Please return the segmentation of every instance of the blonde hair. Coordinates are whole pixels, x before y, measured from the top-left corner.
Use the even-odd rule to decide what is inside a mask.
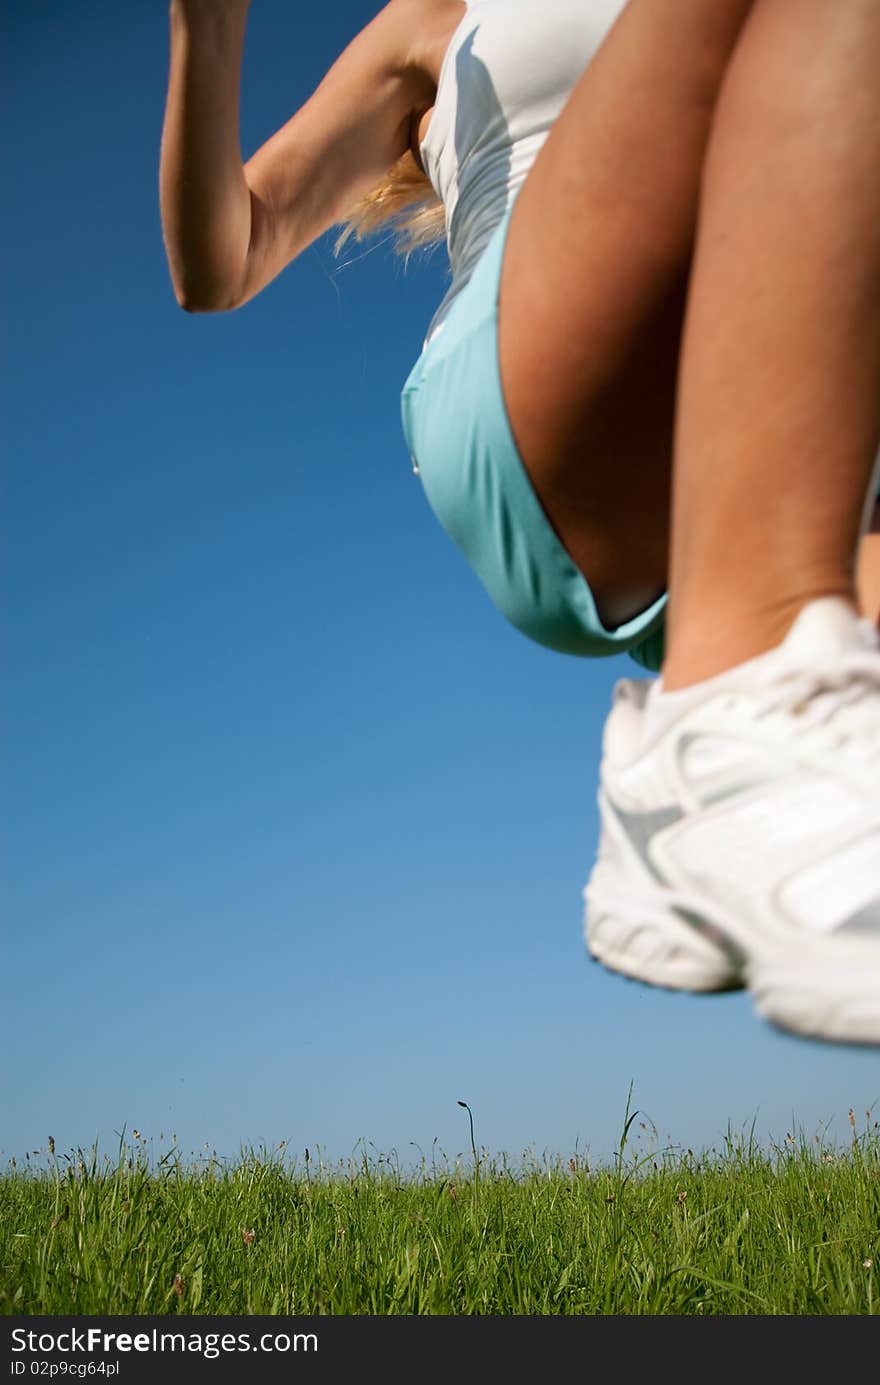
[[[416,162],[412,152],[408,150],[373,189],[349,210],[342,221],[342,231],[335,243],[334,250],[336,255],[351,237],[360,242],[382,227],[387,225],[393,233],[395,251],[406,257],[415,250],[435,244],[445,236],[445,217],[444,208],[429,179]]]

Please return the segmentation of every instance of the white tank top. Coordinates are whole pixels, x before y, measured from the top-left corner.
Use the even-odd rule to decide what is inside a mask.
[[[439,75],[435,105],[420,151],[424,167],[444,206],[452,282],[429,327],[426,343],[439,331],[453,303],[469,279],[492,234],[512,202],[573,86],[618,16],[627,0],[467,0],[467,11],[452,36]]]

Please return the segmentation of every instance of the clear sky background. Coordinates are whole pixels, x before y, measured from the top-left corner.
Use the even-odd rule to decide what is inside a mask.
[[[363,1147],[411,1162],[435,1146],[451,1158],[470,1147],[464,1099],[473,1110],[477,1142],[495,1154],[610,1157],[619,1139],[628,1092],[661,1143],[711,1149],[731,1130],[781,1142],[792,1129],[842,1140],[880,1099],[880,1055],[801,1041],[769,1029],[742,995],[700,998],[643,989],[589,963],[581,935],[581,897],[598,838],[595,799],[601,731],[616,678],[645,675],[626,655],[591,663],[543,651],[504,623],[429,511],[400,434],[398,394],[447,279],[443,252],[405,268],[384,243],[335,255],[328,235],[245,309],[222,316],[186,316],[173,299],[161,238],[157,178],[168,56],[166,0],[8,0],[2,10],[2,117],[5,159],[2,276],[2,1069],[0,1161],[46,1145],[113,1148],[122,1128],[234,1157],[241,1147],[279,1144],[341,1160]],[[376,6],[348,0],[329,6],[253,0],[241,91],[245,157],[286,120]]]

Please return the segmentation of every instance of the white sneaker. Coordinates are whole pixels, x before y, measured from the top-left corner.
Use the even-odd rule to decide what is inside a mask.
[[[618,681],[604,734],[599,793],[601,833],[597,859],[584,893],[586,942],[591,954],[609,968],[654,985],[704,992],[749,986],[760,1014],[783,1029],[832,1040],[880,1044],[880,634],[842,599],[829,597],[807,604],[777,648],[693,687],[664,693],[661,679]]]

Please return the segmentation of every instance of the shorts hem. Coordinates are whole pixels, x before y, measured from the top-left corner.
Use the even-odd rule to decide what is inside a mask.
[[[492,237],[468,285],[462,291],[438,335],[425,347],[401,391],[404,431],[430,504],[444,528],[465,554],[500,610],[523,633],[547,647],[584,657],[614,656],[650,642],[664,624],[666,592],[640,613],[610,630],[601,623],[590,586],[560,541],[543,508],[517,449],[503,395],[498,357],[498,286],[510,211]]]

